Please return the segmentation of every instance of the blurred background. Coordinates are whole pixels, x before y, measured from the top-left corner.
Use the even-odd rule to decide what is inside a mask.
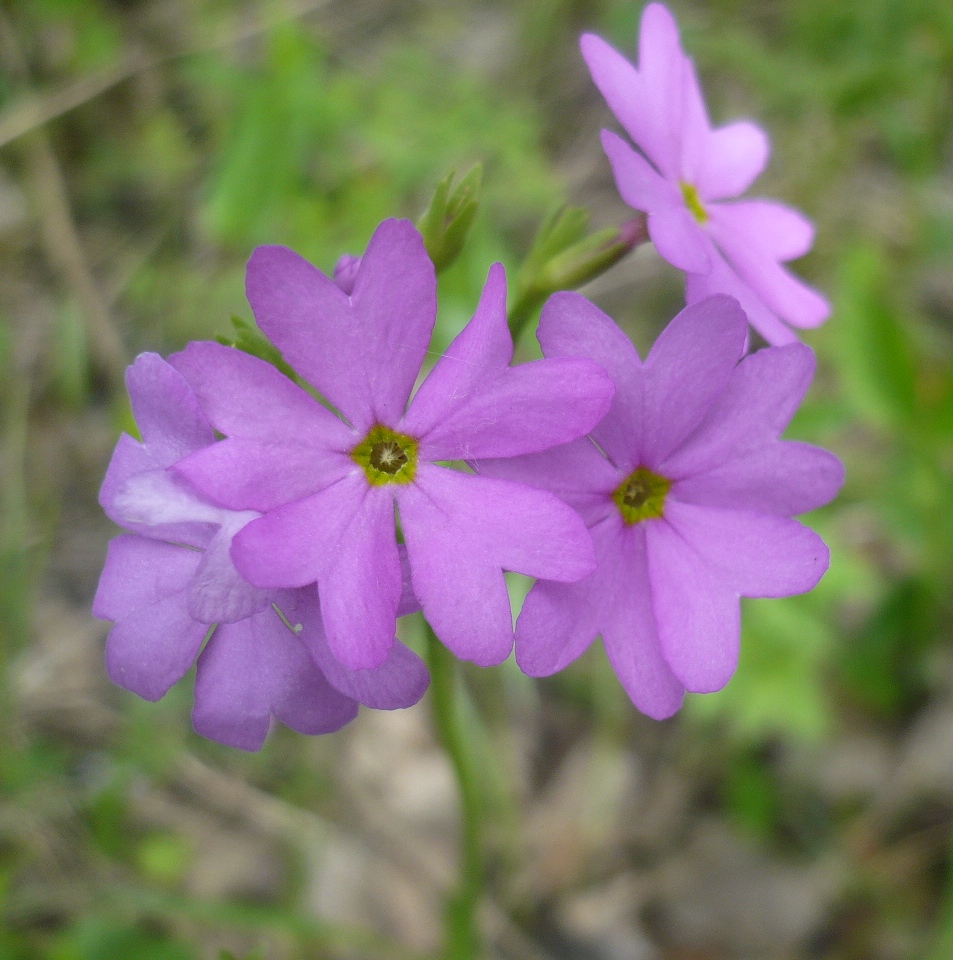
[[[359,252],[382,217],[418,215],[443,174],[484,162],[484,207],[463,259],[442,277],[438,351],[469,318],[491,262],[518,267],[543,216],[565,201],[587,207],[597,228],[627,219],[596,137],[614,122],[588,78],[576,46],[579,32],[593,29],[632,55],[642,3],[619,0],[2,0],[0,21],[0,960],[187,960],[423,958],[439,951],[442,900],[453,883],[458,804],[449,766],[434,742],[426,702],[395,715],[366,711],[342,733],[312,740],[278,728],[260,754],[248,755],[204,741],[189,729],[190,678],[155,705],[112,687],[101,664],[107,628],[88,612],[112,529],[95,500],[118,431],[133,429],[121,375],[135,354],[229,333],[231,314],[252,319],[243,295],[243,265],[256,243],[288,243],[328,272],[342,252]],[[818,223],[817,247],[796,269],[834,299],[833,319],[805,338],[819,354],[819,377],[788,435],[830,447],[847,463],[847,484],[837,502],[807,518],[833,548],[832,570],[810,596],[745,603],[742,667],[723,693],[690,699],[676,719],[656,724],[633,710],[598,647],[557,678],[529,682],[511,665],[466,675],[485,741],[491,884],[482,919],[490,957],[542,960],[949,960],[953,952],[953,3],[932,0],[671,0],[717,122],[751,116],[771,133],[774,160],[753,191],[798,205]],[[644,247],[584,290],[621,321],[643,352],[683,302],[680,275]],[[403,622],[411,644],[420,625]]]

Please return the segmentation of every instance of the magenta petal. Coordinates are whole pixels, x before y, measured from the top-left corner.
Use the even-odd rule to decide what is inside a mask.
[[[211,425],[201,410],[197,399],[185,380],[170,364],[154,353],[144,353],[139,356],[127,372],[126,380],[136,421],[145,445],[156,462],[155,466],[168,466],[185,456],[213,442],[215,438]]]
[[[637,708],[658,721],[674,714],[682,704],[685,688],[673,673],[663,655],[657,633],[655,613],[648,567],[644,526],[626,529],[616,542],[613,558],[615,589],[609,597],[602,612],[602,634],[607,655],[621,683]]]
[[[354,461],[346,454],[332,451],[318,451],[302,442],[298,443],[290,441],[271,443],[257,440],[226,439],[194,454],[175,465],[174,469],[210,499],[232,510],[253,510],[265,512],[315,493],[333,484],[355,469]],[[352,437],[351,442],[356,446],[356,438]]]
[[[644,365],[645,391],[645,429],[643,453],[647,466],[656,467],[690,435],[704,418],[712,404],[725,388],[744,351],[747,329],[746,319],[736,300],[720,295],[688,306],[676,316],[658,338]]]
[[[695,184],[703,201],[710,202],[738,196],[747,190],[766,167],[770,151],[770,146],[767,136],[761,128],[751,122],[735,122],[712,131],[708,134],[704,157],[698,168]]]
[[[587,437],[540,453],[510,458],[479,460],[475,466],[481,475],[525,484],[552,492],[582,514],[590,527],[610,510],[616,510],[610,499],[611,494],[622,482],[624,474],[604,457]]]
[[[814,240],[814,228],[812,223],[798,211],[776,201],[755,199],[721,204],[713,204],[709,209],[712,222],[713,235],[717,237],[725,233],[739,237],[741,241],[755,247],[771,259],[783,262],[798,258],[810,250]]]
[[[700,506],[742,510],[790,517],[830,503],[844,482],[844,467],[836,456],[818,447],[793,441],[776,441],[752,448],[707,471],[696,473],[676,482],[671,495],[682,501]]]
[[[418,702],[429,685],[429,675],[426,665],[417,655],[402,643],[395,641],[385,661],[376,668],[360,670],[349,669],[336,658],[328,645],[324,629],[319,601],[315,590],[307,589],[300,591],[295,616],[302,626],[300,637],[314,661],[331,684],[343,694],[369,707],[389,710],[409,707]]]
[[[612,167],[617,187],[624,201],[634,209],[651,213],[677,210],[685,204],[679,190],[671,183],[665,179],[640,155],[627,143],[615,134],[604,130],[601,136],[603,146]]]
[[[219,625],[199,659],[195,689],[194,728],[202,735],[228,745],[251,751],[260,749],[268,732],[272,713],[293,729],[306,734],[328,733],[339,729],[356,716],[357,704],[331,687],[311,661],[301,643],[271,609],[238,623]]]
[[[294,252],[282,247],[259,247],[248,264],[246,291],[260,327],[280,349],[287,360],[348,418],[357,431],[363,433],[377,422],[396,423],[402,415],[430,341],[436,314],[436,278],[420,235],[409,221],[386,220],[378,227],[362,259],[350,299],[322,273]]]
[[[486,666],[501,662],[511,651],[513,639],[510,610],[502,569],[562,581],[576,581],[595,569],[591,539],[577,514],[551,494],[499,480],[474,476],[425,464],[420,466],[416,483],[398,490],[398,502],[416,590],[426,617],[442,641],[459,656]]]
[[[793,519],[741,511],[717,509],[681,503],[670,499],[666,506],[666,520],[705,564],[718,571],[718,577],[739,594],[750,597],[782,597],[806,592],[814,588],[829,566],[829,550],[817,534]]]
[[[193,342],[183,351],[173,356],[170,361],[194,389],[213,425],[226,436],[269,443],[284,441],[326,451],[347,449],[356,442],[353,435],[339,419],[269,363],[238,349],[211,342]]]
[[[649,213],[647,224],[649,234],[659,254],[675,267],[690,273],[708,273],[712,266],[712,258],[710,252],[710,244],[702,228],[688,209],[683,205]]]
[[[744,237],[738,235],[731,229],[722,229],[712,220],[712,235],[742,280],[749,285],[766,306],[783,320],[797,327],[816,327],[823,323],[830,314],[830,304],[821,294],[795,276],[758,246],[751,243]]]
[[[617,514],[591,529],[598,565],[597,569],[587,577],[574,583],[560,583],[540,579],[533,587],[526,598],[516,626],[516,660],[522,671],[531,676],[548,676],[563,669],[585,652],[602,629],[608,605],[623,583],[626,590],[630,589],[630,572],[619,564],[625,530]]]
[[[550,297],[543,308],[539,325],[538,338],[546,357],[584,357],[596,362],[606,370],[616,389],[610,409],[603,419],[592,431],[592,435],[620,469],[628,473],[640,462],[642,446],[641,430],[644,417],[644,388],[642,363],[632,343],[613,320],[580,294],[572,292],[560,292]]]
[[[745,357],[734,370],[724,391],[716,400],[698,428],[662,465],[663,474],[670,478],[687,477],[720,465],[740,451],[761,446],[777,439],[788,424],[804,397],[813,377],[816,365],[813,350],[800,343],[782,347],[763,349]]]
[[[167,597],[183,591],[195,572],[201,559],[201,553],[165,543],[129,534],[123,534],[110,541],[106,559],[92,607],[93,615],[100,619],[118,621],[139,609],[154,604]]]
[[[723,582],[667,521],[648,521],[645,526],[649,570],[658,635],[664,657],[677,679],[691,692],[714,692],[726,684],[737,667],[740,639],[740,605],[737,592]]]
[[[234,534],[257,516],[253,513],[234,515],[219,531],[207,547],[189,589],[189,612],[194,619],[205,623],[222,622],[236,622],[261,611],[271,602],[269,593],[253,586],[242,577],[235,568],[230,555],[230,548]]]
[[[764,302],[758,295],[735,271],[718,252],[714,250],[712,270],[707,275],[689,274],[686,278],[686,299],[691,305],[714,295],[728,294],[738,300],[750,324],[773,346],[783,346],[797,341],[796,335]]]
[[[239,571],[251,582],[265,588],[296,588],[318,581],[328,643],[340,661],[355,670],[381,665],[393,644],[398,606],[401,595],[401,573],[396,542],[392,489],[369,487],[362,474],[356,473],[319,494],[278,509],[249,524],[233,539],[232,556]]]

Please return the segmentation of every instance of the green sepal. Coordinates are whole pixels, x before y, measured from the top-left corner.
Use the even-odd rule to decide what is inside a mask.
[[[257,327],[240,317],[233,314],[231,321],[235,329],[234,335],[230,337],[220,335],[216,337],[217,342],[234,347],[261,359],[276,367],[279,371],[289,378],[297,382],[297,375],[291,366],[287,363],[278,349]]]
[[[417,223],[427,250],[437,273],[447,269],[459,256],[478,212],[482,179],[482,164],[476,164],[454,185],[456,170],[452,171],[438,184],[427,208]]]

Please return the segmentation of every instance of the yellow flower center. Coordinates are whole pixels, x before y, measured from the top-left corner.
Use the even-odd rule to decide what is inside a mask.
[[[361,443],[351,451],[352,459],[363,468],[370,484],[374,486],[380,486],[391,483],[400,484],[407,484],[413,481],[416,476],[418,443],[413,437],[398,433],[383,425],[376,424]]]
[[[698,222],[703,225],[707,223],[709,216],[699,196],[697,188],[693,185],[685,182],[681,182],[681,189],[686,205]]]
[[[672,485],[671,481],[643,467],[638,467],[614,492],[612,497],[626,523],[632,525],[648,519],[662,518],[666,496]]]

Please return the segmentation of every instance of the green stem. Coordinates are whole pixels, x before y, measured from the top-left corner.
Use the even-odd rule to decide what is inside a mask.
[[[437,734],[451,761],[459,788],[462,816],[460,854],[460,879],[458,887],[447,904],[446,921],[446,952],[443,960],[478,960],[482,952],[477,920],[477,913],[484,886],[484,871],[482,835],[483,805],[478,776],[478,767],[472,745],[467,736],[459,707],[461,692],[455,657],[440,643],[429,624],[426,629],[427,641],[427,658],[431,673],[430,702]]]

